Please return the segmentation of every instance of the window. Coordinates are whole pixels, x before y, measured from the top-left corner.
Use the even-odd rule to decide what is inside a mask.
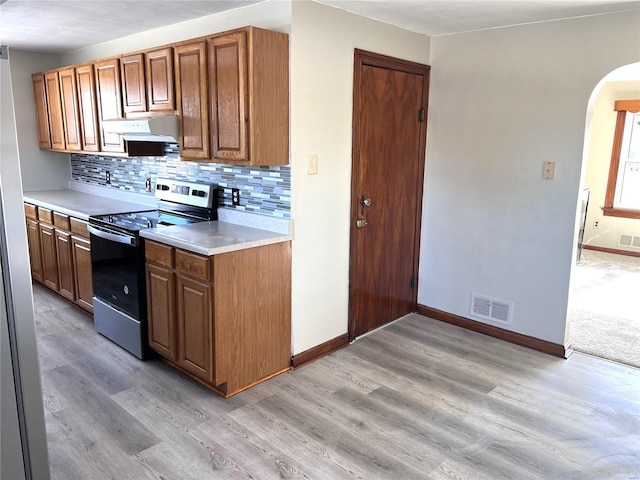
[[[614,110],[618,111],[608,181],[603,211],[604,215],[640,219],[640,100],[620,100],[615,102]]]

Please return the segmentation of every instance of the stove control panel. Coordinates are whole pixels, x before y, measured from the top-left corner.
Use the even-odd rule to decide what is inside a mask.
[[[216,186],[214,185],[199,183],[158,178],[156,184],[156,189],[155,196],[160,200],[171,201],[189,205],[207,208],[211,208],[214,203],[214,195],[216,191]]]

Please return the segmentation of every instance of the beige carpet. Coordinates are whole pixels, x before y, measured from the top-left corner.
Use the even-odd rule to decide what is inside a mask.
[[[570,339],[574,350],[582,352],[640,368],[640,258],[611,254],[583,249],[581,262],[576,265],[572,282],[572,290],[569,303]]]

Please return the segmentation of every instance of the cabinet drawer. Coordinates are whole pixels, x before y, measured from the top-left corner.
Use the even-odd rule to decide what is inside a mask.
[[[174,263],[174,248],[169,246],[157,243],[147,240],[145,243],[145,252],[146,260],[160,264],[173,269]]]
[[[52,210],[47,209],[42,207],[37,208],[38,214],[38,221],[52,225],[53,225],[53,219]]]
[[[201,256],[184,251],[176,249],[175,253],[176,271],[206,280],[210,280],[210,258]]]
[[[65,230],[70,231],[70,227],[69,216],[67,215],[56,212],[53,212],[54,227],[55,226]]]
[[[87,229],[87,222],[70,216],[70,230],[72,233],[85,238],[89,238],[89,233]]]
[[[37,207],[34,205],[26,203],[24,203],[25,216],[30,219],[34,220],[38,220],[37,213]]]

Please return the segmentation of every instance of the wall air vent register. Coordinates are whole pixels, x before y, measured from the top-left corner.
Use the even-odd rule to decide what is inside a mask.
[[[471,304],[470,315],[474,317],[483,319],[508,325],[512,322],[513,303],[503,300],[493,298],[473,293],[471,299]]]

